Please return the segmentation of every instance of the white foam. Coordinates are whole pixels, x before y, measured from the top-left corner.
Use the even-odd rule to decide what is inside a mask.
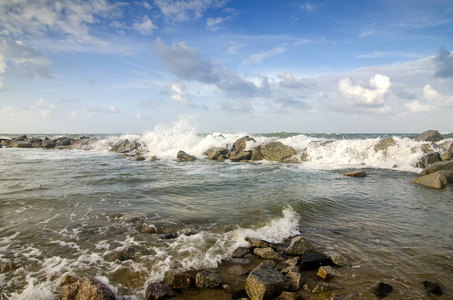
[[[31,299],[36,300],[44,300],[55,299],[59,297],[52,292],[52,285],[48,282],[41,283],[35,278],[28,277],[26,286],[24,290],[20,293],[12,293],[9,299],[12,300],[27,300]]]

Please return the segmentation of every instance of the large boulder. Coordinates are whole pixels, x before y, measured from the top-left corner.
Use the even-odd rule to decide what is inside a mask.
[[[174,297],[177,295],[169,285],[161,283],[157,283],[155,282],[149,284],[146,289],[145,296],[145,300],[159,300]]]
[[[121,153],[126,153],[130,152],[139,148],[140,144],[136,141],[131,142],[127,139],[121,141],[111,148],[110,151]]]
[[[446,178],[448,183],[453,183],[453,170],[440,170],[439,173],[443,174]]]
[[[430,130],[426,131],[416,137],[415,140],[420,142],[422,141],[433,142],[437,142],[444,139],[444,138],[438,131],[434,130]]]
[[[393,138],[388,138],[381,140],[374,148],[375,151],[384,151],[384,153],[387,153],[388,148],[392,146],[396,146],[397,144]]]
[[[449,161],[445,161],[437,162],[435,163],[430,165],[421,172],[420,175],[426,175],[442,170],[453,170],[453,160]]]
[[[196,287],[200,289],[205,288],[215,288],[221,285],[222,285],[222,280],[219,273],[213,270],[208,270],[197,273],[196,278]]]
[[[257,141],[252,138],[250,138],[249,136],[245,136],[241,138],[237,140],[236,140],[231,149],[231,152],[236,151],[243,151],[247,148],[246,146],[246,142],[251,141],[255,142]]]
[[[192,161],[196,160],[196,157],[192,155],[190,155],[185,152],[181,150],[177,153],[177,159],[181,161]]]
[[[191,275],[187,273],[180,273],[169,271],[164,274],[164,278],[163,283],[167,284],[174,289],[188,290],[190,287],[193,280],[192,279]]]
[[[245,287],[247,294],[251,300],[255,300],[270,299],[273,297],[278,296],[287,286],[285,278],[279,271],[275,269],[270,267],[260,266],[255,269],[251,272],[247,278]]]
[[[313,248],[308,240],[305,239],[301,236],[297,236],[293,238],[292,238],[291,242],[289,247],[288,247],[286,252],[291,255],[302,255],[303,253],[312,252]]]
[[[74,283],[63,286],[60,292],[60,299],[65,300],[85,300],[89,299],[96,300],[112,300],[116,299],[115,295],[111,289],[104,283],[94,278],[90,277],[85,277],[74,282]]]
[[[267,259],[278,260],[282,260],[282,258],[270,247],[266,247],[268,248],[255,248],[253,252],[256,255],[262,258]]]
[[[270,143],[260,146],[259,150],[264,159],[268,160],[269,161],[278,161],[280,162],[291,157],[296,154],[296,150],[295,149],[280,142],[270,142]]]
[[[260,161],[264,159],[260,152],[258,148],[255,148],[251,151],[251,155],[250,160],[253,161]]]
[[[427,175],[411,180],[411,182],[422,185],[434,188],[442,189],[446,187],[447,187],[448,183],[447,178],[443,174],[439,172],[435,172],[428,175]]]
[[[249,151],[232,151],[229,158],[231,161],[235,161],[248,160],[251,156],[251,152]]]
[[[301,255],[300,267],[302,271],[309,270],[313,270],[318,269],[322,266],[332,265],[333,261],[328,257],[323,254],[319,253],[305,253]]]
[[[209,149],[206,153],[208,159],[217,160],[226,158],[229,151],[227,148],[221,147],[217,147],[215,148]]]
[[[17,140],[12,140],[10,144],[10,147],[19,148],[31,148],[32,146],[31,144],[25,141]]]
[[[42,148],[47,149],[53,148],[55,147],[55,143],[51,140],[47,138],[45,138],[42,142],[41,144]]]

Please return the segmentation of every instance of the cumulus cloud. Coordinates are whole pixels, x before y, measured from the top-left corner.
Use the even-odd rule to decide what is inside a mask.
[[[190,81],[195,81],[207,84],[212,84],[231,95],[240,96],[251,96],[257,93],[257,87],[251,82],[243,79],[239,76],[231,71],[227,68],[213,62],[202,60],[199,54],[194,47],[189,47],[183,42],[178,43],[167,46],[159,37],[155,42],[155,49],[160,60],[168,70],[179,78]]]
[[[179,103],[184,106],[189,106],[190,104],[189,96],[187,90],[186,86],[183,83],[179,82],[173,82],[170,87],[171,98]]]
[[[212,8],[216,8],[224,6],[227,1],[217,0],[155,0],[155,3],[162,13],[167,21],[176,22],[182,22],[201,18],[203,14],[207,9]]]
[[[274,49],[256,54],[253,54],[248,57],[243,63],[243,64],[247,65],[253,63],[259,63],[263,60],[269,57],[284,53],[288,50],[287,49],[282,47],[276,47]]]
[[[157,28],[152,22],[146,14],[143,18],[143,22],[139,23],[133,23],[133,28],[140,33],[146,35],[150,35],[152,34],[154,29],[158,29]]]
[[[352,105],[373,107],[380,106],[384,105],[384,97],[389,91],[391,85],[389,77],[380,74],[376,74],[375,76],[371,78],[367,84],[360,81],[354,84],[350,78],[343,79],[339,81],[338,87],[340,94]]]
[[[23,0],[21,1],[0,1],[0,34],[7,36],[18,36],[26,33],[37,34],[45,34],[51,31],[65,35],[69,41],[79,43],[89,43],[105,45],[105,43],[90,34],[89,26],[96,23],[102,18],[106,18],[114,16],[117,11],[117,7],[111,4],[106,0],[85,1],[77,0],[56,1],[50,0]]]
[[[223,17],[219,17],[215,18],[208,18],[206,22],[206,28],[211,31],[217,31],[219,28],[219,24],[220,24],[230,19],[230,17],[226,17],[222,18]]]
[[[434,59],[437,68],[436,69],[435,76],[440,77],[452,77],[453,75],[453,55],[450,51],[443,47],[438,51],[438,52]]]
[[[430,85],[428,83],[423,89],[423,96],[425,100],[426,104],[423,104],[417,99],[405,105],[412,112],[420,112],[437,111],[443,108],[449,107],[453,107],[453,96],[447,96],[441,94]]]
[[[279,86],[283,88],[292,89],[298,89],[306,87],[312,84],[308,80],[304,80],[298,79],[291,73],[290,72],[286,72],[278,75],[278,78],[282,80],[279,82]]]

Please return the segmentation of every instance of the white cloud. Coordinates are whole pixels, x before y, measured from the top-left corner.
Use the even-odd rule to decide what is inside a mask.
[[[282,47],[276,47],[274,49],[256,54],[251,55],[242,63],[246,65],[253,63],[259,63],[263,60],[269,57],[280,54],[284,53],[288,50]]]
[[[69,115],[73,118],[77,118],[76,119],[78,118],[78,113],[75,111],[74,111]]]
[[[218,25],[230,19],[230,17],[224,17],[226,18],[218,17],[216,18],[208,18],[206,22],[206,28],[209,30],[213,31],[217,31],[219,28],[219,26]]]
[[[157,28],[152,22],[149,18],[149,17],[145,15],[143,18],[143,22],[141,23],[133,23],[133,25],[132,25],[134,29],[142,34],[146,35],[150,35],[152,34],[154,29],[158,29]]]
[[[355,85],[350,78],[343,79],[338,83],[338,88],[342,96],[348,100],[352,105],[375,106],[379,106],[384,104],[384,97],[388,92],[391,85],[389,77],[377,74],[373,77],[369,79],[368,85],[362,82],[357,82]]]
[[[423,89],[423,96],[427,103],[428,104],[421,104],[418,99],[417,99],[405,105],[412,112],[420,112],[437,111],[443,108],[453,107],[453,96],[449,96],[443,95],[436,91],[432,86],[428,84]]]
[[[453,55],[450,51],[443,47],[438,51],[438,52],[434,59],[435,64],[437,69],[435,73],[435,76],[440,77],[453,77]]]
[[[362,32],[359,35],[359,37],[365,37],[370,36],[375,34],[375,31],[373,30],[366,30]]]
[[[249,102],[244,100],[234,100],[232,101],[224,101],[220,103],[221,109],[226,111],[230,113],[249,113],[253,112],[253,108]]]
[[[117,113],[119,112],[118,108],[112,105],[111,105],[108,110],[109,113]]]
[[[155,3],[159,8],[167,21],[174,22],[182,22],[200,18],[206,10],[212,7],[222,7],[227,1],[211,0],[184,0],[186,1],[178,0],[155,0]]]
[[[237,51],[245,45],[236,45],[234,46],[229,46],[228,49],[228,53],[236,55],[240,53]]]
[[[180,82],[175,82],[173,83],[172,83],[170,88],[171,94],[171,98],[179,103],[184,106],[189,106],[190,104],[188,93],[186,88],[184,84]]]
[[[306,87],[313,84],[306,80],[297,79],[293,74],[289,72],[286,72],[278,75],[278,78],[282,80],[279,83],[280,87],[284,88],[293,89],[298,89]]]
[[[388,52],[375,51],[370,53],[358,55],[357,57],[362,58],[376,58],[391,57],[395,57],[414,58],[419,58],[423,56],[423,55],[416,53],[406,52],[386,51]]]
[[[305,3],[300,6],[301,10],[308,12],[315,12],[317,9],[318,8],[314,5],[309,3]]]

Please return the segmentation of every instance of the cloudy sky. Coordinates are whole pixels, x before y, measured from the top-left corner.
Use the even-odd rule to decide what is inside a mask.
[[[140,133],[162,124],[172,124],[182,117],[191,119],[200,132],[244,132],[255,133],[280,131],[314,133],[420,132],[429,129],[435,129],[453,133],[453,2],[446,0],[295,1],[291,0],[143,0],[132,1],[93,0],[1,0],[0,5],[0,133]]]

